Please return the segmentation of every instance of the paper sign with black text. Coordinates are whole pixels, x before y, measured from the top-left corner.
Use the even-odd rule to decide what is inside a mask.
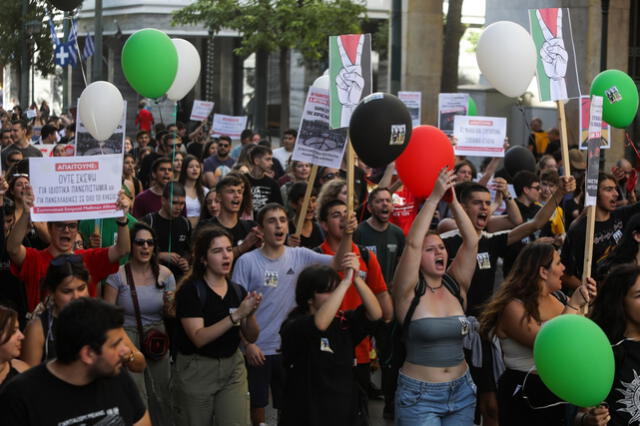
[[[587,173],[585,181],[586,189],[585,206],[596,206],[598,187],[599,163],[600,158],[602,122],[602,113],[603,97],[594,95],[591,100],[589,127],[589,138],[587,154]]]
[[[455,155],[460,156],[499,157],[504,157],[504,141],[506,134],[506,118],[498,117],[462,116],[458,115],[454,117],[453,135],[456,141],[454,148]]]
[[[239,139],[242,132],[246,127],[247,121],[247,116],[232,116],[221,114],[214,114],[212,123],[211,132],[212,135],[217,137],[223,135],[228,136],[232,138]]]
[[[194,100],[190,118],[191,121],[202,121],[206,120],[209,116],[214,107],[214,102],[199,100]]]

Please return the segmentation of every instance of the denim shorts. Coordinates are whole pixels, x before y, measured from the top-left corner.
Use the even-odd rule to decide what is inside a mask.
[[[476,400],[476,387],[468,370],[464,375],[452,381],[436,383],[418,380],[405,375],[400,372],[395,398],[395,426],[460,426],[473,425]]]

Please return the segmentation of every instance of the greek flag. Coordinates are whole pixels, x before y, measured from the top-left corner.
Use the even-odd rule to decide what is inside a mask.
[[[49,24],[51,36],[51,39],[53,43],[55,49],[60,42],[57,35],[53,21],[53,19],[51,15],[49,15]]]
[[[93,55],[95,50],[93,37],[89,34],[86,35],[84,44],[83,53],[83,59],[86,60],[91,56]]]
[[[76,19],[71,19],[71,27],[68,36],[67,40],[68,52],[70,56],[69,60],[71,65],[74,66],[77,64],[78,58],[78,53],[76,44],[77,38],[77,24]]]

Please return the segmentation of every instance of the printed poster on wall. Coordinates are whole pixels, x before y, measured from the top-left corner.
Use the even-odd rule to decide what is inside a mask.
[[[62,221],[119,217],[123,216],[122,210],[116,210],[116,202],[121,185],[122,165],[122,154],[117,154],[76,157],[65,157],[29,158],[30,178],[35,198],[31,214],[33,221]]]
[[[347,128],[330,129],[329,123],[330,103],[329,94],[327,90],[310,86],[304,108],[296,142],[292,156],[293,160],[315,164],[321,166],[333,168],[340,168],[346,145],[347,135]]]

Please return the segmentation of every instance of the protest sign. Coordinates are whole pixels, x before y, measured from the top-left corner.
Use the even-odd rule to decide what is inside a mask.
[[[76,123],[76,132],[74,141],[72,145],[76,156],[87,156],[111,154],[123,154],[126,126],[126,121],[127,101],[123,101],[124,103],[122,118],[115,131],[106,141],[98,141],[88,132],[79,118],[80,114],[78,112]]]
[[[412,121],[412,126],[415,127],[421,125],[421,92],[417,91],[398,91],[398,97],[406,106],[410,113]]]
[[[590,111],[591,101],[589,96],[580,96],[580,120],[579,124],[580,128],[580,141],[579,148],[582,150],[588,150],[590,118]],[[610,148],[610,144],[611,126],[602,119],[600,146],[601,149],[606,149]]]
[[[27,109],[25,113],[28,120],[30,120],[36,117],[37,113],[35,109]]]
[[[329,66],[330,88],[330,129],[344,128],[349,126],[351,114],[362,98],[370,94],[372,90],[371,43],[371,34],[351,34],[329,37]]]
[[[296,142],[292,156],[294,160],[332,168],[340,168],[346,145],[347,132],[346,128],[331,130],[329,126],[330,98],[327,90],[310,86],[304,108]]]
[[[452,134],[454,129],[454,117],[459,115],[462,116],[466,116],[468,109],[468,99],[469,95],[464,93],[440,93],[438,97],[438,128],[448,135]]]
[[[205,101],[201,100],[194,100],[192,109],[190,117],[190,120],[195,121],[202,121],[206,120],[209,116],[214,107],[214,102]]]
[[[588,142],[587,159],[587,175],[585,181],[586,189],[585,206],[596,206],[598,182],[601,137],[602,125],[602,97],[593,95],[591,102],[589,120]]]
[[[30,179],[35,198],[31,214],[32,221],[63,221],[102,218],[121,217],[123,212],[116,209],[116,202],[121,185],[122,167],[122,154],[117,154],[106,155],[86,156],[81,159],[77,157],[64,157],[30,158]]]
[[[535,44],[538,53],[536,70],[539,92],[541,101],[557,101],[581,97],[576,59],[571,27],[570,13],[568,8],[546,8],[544,9],[529,9],[530,32]]]
[[[454,116],[453,135],[456,141],[454,148],[455,155],[461,156],[504,157],[504,141],[506,134],[506,118],[496,117],[462,116],[458,115]]]
[[[242,132],[246,127],[247,121],[247,116],[232,116],[221,114],[214,114],[212,123],[211,132],[212,135],[217,137],[223,135],[233,138],[239,139]]]

